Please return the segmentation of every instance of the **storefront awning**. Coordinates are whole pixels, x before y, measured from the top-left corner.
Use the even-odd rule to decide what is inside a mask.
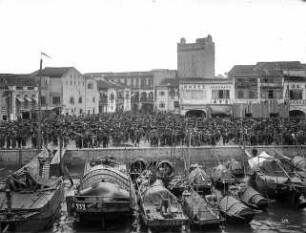
[[[220,114],[231,115],[232,111],[232,107],[230,106],[210,106],[212,111],[212,114],[216,115]]]
[[[21,103],[25,102],[24,101],[24,99],[20,97],[16,97],[16,100],[20,102]]]

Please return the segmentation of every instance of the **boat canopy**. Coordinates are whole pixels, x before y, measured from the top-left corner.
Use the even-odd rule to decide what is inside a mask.
[[[143,198],[144,205],[145,204],[160,205],[162,199],[166,199],[170,201],[171,204],[175,204],[178,202],[177,199],[174,194],[172,194],[169,190],[165,188],[161,180],[157,179],[152,185],[146,187],[144,186],[141,187],[141,191]]]
[[[205,181],[209,180],[209,177],[204,170],[199,167],[198,167],[194,169],[190,172],[190,173],[188,177],[190,183],[199,184]]]
[[[103,165],[97,165],[93,167],[92,166],[91,170],[86,173],[83,177],[80,184],[79,188],[80,190],[85,189],[91,187],[91,186],[103,181],[106,182],[115,183],[119,185],[119,187],[128,190],[130,189],[130,183],[128,176],[124,173],[123,173],[116,169],[111,167],[106,167]]]
[[[252,169],[255,167],[260,166],[261,163],[262,165],[262,162],[268,159],[271,159],[272,157],[264,151],[262,153],[257,156],[254,157],[248,160],[248,162],[250,166],[251,170]]]

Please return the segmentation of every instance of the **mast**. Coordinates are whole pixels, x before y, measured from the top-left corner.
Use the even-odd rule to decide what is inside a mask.
[[[38,98],[38,106],[39,104],[38,109],[38,150],[40,153],[42,146],[42,142],[41,137],[42,139],[41,126],[41,89],[42,67],[43,62],[42,58],[42,54],[41,53],[40,63],[39,80],[39,85],[38,89],[39,87]]]

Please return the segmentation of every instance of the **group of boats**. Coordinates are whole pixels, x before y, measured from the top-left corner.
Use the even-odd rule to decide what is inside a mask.
[[[297,156],[292,159],[263,151],[253,150],[245,150],[247,157],[241,161],[233,159],[217,164],[211,169],[206,168],[203,164],[192,163],[184,158],[184,168],[177,171],[175,165],[170,161],[147,161],[141,158],[134,161],[129,164],[125,164],[110,156],[100,156],[96,158],[87,160],[84,169],[84,173],[78,185],[66,193],[66,202],[68,214],[74,216],[76,221],[80,223],[96,221],[104,231],[113,220],[126,219],[132,216],[137,216],[141,222],[141,226],[149,232],[174,231],[188,231],[193,228],[220,227],[227,223],[248,223],[257,215],[268,209],[272,199],[284,202],[295,208],[306,208],[306,161],[304,157]],[[50,177],[44,174],[50,158],[42,153],[27,165],[10,175],[0,188],[0,232],[19,231],[39,231],[53,223],[59,214],[64,196],[64,185],[62,177]]]

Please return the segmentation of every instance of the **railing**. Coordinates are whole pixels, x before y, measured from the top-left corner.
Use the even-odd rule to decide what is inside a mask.
[[[231,100],[229,99],[212,99],[211,102],[213,104],[232,104]]]
[[[301,100],[302,99],[298,100],[290,100],[290,104],[304,105],[306,104],[306,100],[305,99]]]

